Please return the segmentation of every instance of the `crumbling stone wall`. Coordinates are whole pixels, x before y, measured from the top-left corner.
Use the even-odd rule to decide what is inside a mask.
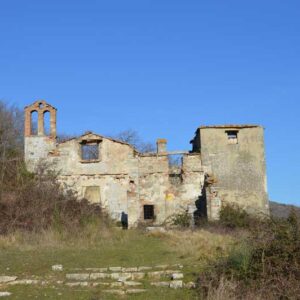
[[[184,151],[175,152],[171,153],[167,151],[167,139],[157,139],[157,152],[144,154],[138,152],[130,145],[114,139],[88,132],[79,137],[58,144],[56,140],[56,109],[41,99],[25,108],[25,160],[29,170],[35,173],[41,161],[59,173],[59,180],[64,189],[71,189],[77,193],[79,198],[86,198],[93,203],[97,203],[115,219],[121,221],[126,221],[129,226],[136,226],[140,223],[153,224],[163,224],[174,215],[184,210],[190,213],[206,216],[210,219],[217,219],[221,205],[225,202],[237,203],[248,209],[268,212],[268,204],[266,186],[266,176],[264,154],[263,131],[260,126],[204,127],[199,129],[193,141],[193,149],[191,153]],[[182,154],[182,165],[175,167],[170,167],[168,157],[172,154]],[[31,115],[34,110],[38,113],[38,130],[35,136],[32,131]],[[50,112],[50,133],[47,137],[44,128],[44,112]],[[87,159],[83,154],[84,148],[90,146],[97,152]],[[146,207],[150,208],[151,218],[145,218]],[[234,136],[238,130],[238,139]]]
[[[258,214],[258,213],[269,214],[266,175],[266,166],[264,148],[264,131],[261,126],[251,125],[225,125],[221,126],[203,126],[198,129],[194,142],[194,150],[201,152],[202,163],[206,172],[210,178],[207,187],[207,211],[209,219],[217,219],[222,203],[233,203],[237,204],[251,213]]]

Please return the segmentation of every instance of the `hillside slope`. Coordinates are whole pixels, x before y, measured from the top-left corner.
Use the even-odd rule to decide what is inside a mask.
[[[287,218],[292,208],[294,208],[294,209],[299,216],[300,218],[300,207],[292,205],[284,204],[271,201],[270,202],[270,207],[271,215],[275,217],[278,217]]]

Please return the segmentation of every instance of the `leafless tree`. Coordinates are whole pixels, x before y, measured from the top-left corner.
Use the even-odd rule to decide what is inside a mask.
[[[115,136],[113,137],[115,138],[122,141],[127,143],[131,145],[136,148],[139,152],[146,153],[153,152],[155,151],[155,147],[152,143],[146,142],[143,141],[137,131],[130,129],[123,131],[118,134]]]
[[[17,107],[13,105],[8,105],[5,101],[0,100],[0,199],[1,199],[4,187],[4,182],[11,177],[14,176],[14,171],[18,163],[23,157],[23,123],[24,125],[23,113]]]

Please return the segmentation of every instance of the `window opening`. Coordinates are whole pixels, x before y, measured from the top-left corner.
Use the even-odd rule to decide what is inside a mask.
[[[81,156],[82,160],[98,160],[99,158],[99,144],[97,143],[91,143],[93,144],[87,143],[83,143],[81,146]]]
[[[230,131],[226,131],[228,139],[228,143],[231,144],[238,144],[238,131],[233,131],[234,130]]]
[[[31,111],[31,122],[30,126],[31,130],[31,135],[37,135],[38,133],[38,113],[37,111],[33,111],[32,113]]]
[[[154,218],[154,205],[144,205],[144,220],[153,220]]]
[[[44,119],[44,134],[48,136],[50,135],[50,113],[51,112],[47,111],[46,112],[45,111],[43,115]]]

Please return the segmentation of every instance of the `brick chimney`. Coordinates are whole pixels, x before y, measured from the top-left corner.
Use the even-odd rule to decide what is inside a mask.
[[[157,152],[158,154],[162,153],[166,153],[167,151],[167,140],[165,139],[157,139]]]

